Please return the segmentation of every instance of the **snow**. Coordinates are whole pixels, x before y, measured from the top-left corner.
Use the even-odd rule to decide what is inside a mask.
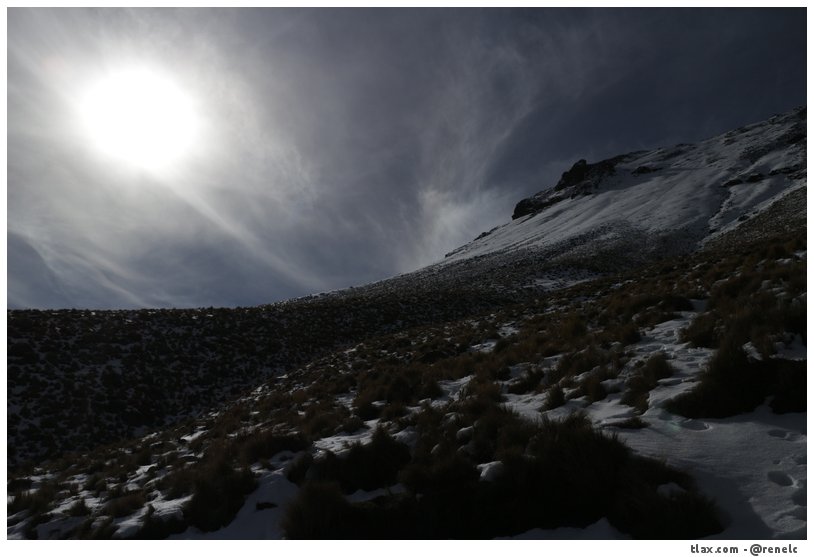
[[[470,426],[459,429],[456,433],[456,439],[459,441],[467,441],[472,438],[474,430],[474,426]]]
[[[777,353],[771,356],[773,358],[800,361],[805,361],[807,358],[806,346],[801,336],[799,334],[794,336],[790,343],[777,343],[775,346]]]
[[[160,497],[149,502],[154,508],[154,517],[164,521],[183,518],[183,506],[193,497],[190,495],[181,498],[170,500],[165,500]]]
[[[447,255],[438,266],[497,252],[508,252],[531,248],[569,247],[571,251],[585,243],[643,243],[661,236],[668,237],[682,249],[689,249],[738,225],[743,215],[759,213],[779,198],[806,184],[805,178],[796,178],[784,173],[769,174],[772,170],[805,164],[805,149],[781,146],[783,136],[791,131],[796,122],[794,116],[784,116],[758,124],[754,128],[717,136],[697,144],[631,154],[617,164],[615,173],[602,179],[598,188],[587,195],[578,194],[571,199],[569,190],[563,190],[564,198],[536,214],[519,218],[496,229]],[[537,280],[538,286],[558,289],[569,282],[557,277],[544,277]],[[744,155],[750,151],[757,151],[776,141],[777,146],[755,159]],[[642,174],[632,172],[640,166],[649,166],[654,172]],[[733,176],[740,177],[744,183],[724,187]],[[751,182],[747,178],[759,174],[763,177]]]
[[[116,538],[129,538],[137,534],[138,531],[142,528],[145,515],[147,514],[147,506],[141,509],[128,516],[115,520],[113,524],[118,527],[113,537]]]
[[[497,343],[497,340],[487,340],[487,341],[472,346],[471,350],[475,352],[489,353],[493,351]]]
[[[499,331],[498,331],[501,337],[507,337],[519,333],[520,329],[514,324],[505,324],[500,327]]]
[[[548,393],[510,394],[505,388],[535,366],[553,368],[561,356],[511,365],[509,380],[503,381],[505,405],[529,421],[562,419],[575,412],[585,412],[595,426],[614,433],[636,453],[663,461],[692,475],[702,492],[721,509],[726,528],[712,539],[805,539],[807,532],[807,413],[774,414],[765,403],[752,412],[724,419],[692,419],[672,414],[664,408],[666,402],[693,388],[715,351],[682,343],[679,335],[706,306],[706,300],[691,300],[693,309],[643,331],[641,341],[623,348],[631,358],[617,378],[603,381],[608,396],[592,404],[585,396],[566,401],[561,407],[544,411]],[[450,254],[439,266],[488,254],[540,248],[563,248],[563,253],[574,253],[588,245],[627,245],[631,251],[643,250],[654,238],[669,237],[679,249],[690,249],[737,227],[744,216],[754,217],[788,192],[805,185],[805,179],[774,171],[805,162],[805,153],[792,147],[772,149],[750,159],[743,154],[782,137],[794,124],[788,117],[781,117],[697,144],[633,154],[619,162],[616,174],[603,179],[597,191],[571,198],[567,197],[538,213],[512,221]],[[252,467],[259,483],[229,525],[214,532],[202,532],[192,527],[172,537],[179,539],[281,539],[281,520],[288,504],[300,489],[286,478],[285,471],[294,454],[286,451],[275,456],[266,467]],[[624,384],[642,362],[662,353],[675,372],[649,392],[648,409],[642,414],[621,402]],[[126,490],[144,487],[155,519],[183,519],[183,508],[192,496],[167,501],[145,481],[154,465],[140,466],[123,486]],[[625,539],[605,518],[584,528],[533,529],[511,539]],[[313,443],[317,455],[324,450],[340,455],[353,443],[368,443],[381,420],[370,420],[356,432],[328,436]],[[533,279],[529,286],[545,289],[559,289],[595,277],[585,272],[558,271]],[[803,337],[789,334],[777,341],[772,358],[800,361],[808,359]],[[460,398],[473,374],[459,379],[438,381],[443,395],[428,402],[438,409]],[[63,516],[36,526],[40,538],[57,537],[82,523],[86,518]],[[115,521],[118,538],[133,535],[141,528],[148,506]],[[358,491],[346,497],[353,503],[404,492],[405,486],[397,484],[370,491]],[[62,501],[55,514],[63,513],[81,497],[91,509],[104,505],[102,498],[83,491]],[[506,471],[502,461],[479,463],[480,481],[494,481]],[[9,519],[7,538],[24,537],[23,512]],[[412,426],[393,433],[394,439],[414,448],[418,434]],[[519,333],[521,323],[505,323],[497,328],[500,339]],[[668,497],[684,491],[674,482],[660,485],[657,492]],[[498,339],[489,339],[470,348],[477,352],[493,352]],[[198,428],[176,439],[188,445],[208,431]],[[463,444],[473,439],[473,426],[458,429],[456,437]],[[636,416],[647,426],[637,430],[616,427]],[[354,394],[337,395],[335,402],[351,408]],[[55,474],[31,476],[34,489]],[[762,357],[751,342],[742,347],[754,359]],[[460,416],[450,411],[444,418],[448,425]],[[655,169],[645,174],[632,172],[641,165]],[[744,177],[743,183],[723,185],[734,176]],[[83,485],[88,477],[77,474],[72,481]],[[797,251],[793,257],[805,260],[807,251]],[[358,351],[356,347],[343,351],[348,357]]]
[[[500,461],[494,461],[492,462],[484,463],[476,466],[480,473],[479,481],[495,481],[505,472],[505,465]]]
[[[315,448],[325,451],[329,451],[339,455],[347,451],[352,444],[357,443],[365,444],[369,443],[379,422],[378,418],[365,422],[366,428],[350,434],[344,433],[319,439],[314,444]]]
[[[775,359],[781,359],[795,361],[807,361],[807,351],[806,346],[800,334],[794,335],[787,333],[787,342],[775,342],[774,347],[776,353],[771,355],[770,358]],[[751,359],[758,360],[763,360],[763,357],[752,342],[747,342],[742,347],[745,352]]]
[[[439,381],[438,384],[443,393],[442,396],[432,400],[432,406],[436,407],[444,405],[451,400],[456,400],[459,398],[460,392],[470,381],[475,375],[469,375],[456,380],[447,380]]]
[[[752,413],[719,420],[687,420],[658,409],[650,409],[643,417],[650,427],[634,431],[623,430],[618,433],[628,445],[641,454],[665,459],[668,464],[687,470],[694,476],[702,492],[714,499],[729,520],[726,529],[713,539],[773,539],[806,537],[806,414],[775,415],[766,405]]]
[[[649,427],[637,430],[619,430],[618,435],[632,448],[643,455],[664,459],[670,464],[690,472],[698,482],[702,492],[713,498],[729,518],[729,526],[715,538],[767,539],[804,537],[806,525],[805,502],[806,474],[806,413],[776,415],[765,405],[751,413],[720,420],[693,420],[674,415],[660,407],[663,403],[692,387],[697,375],[712,355],[712,350],[690,347],[679,342],[678,333],[694,316],[691,312],[684,312],[680,318],[657,325],[633,349],[643,356],[659,350],[665,353],[669,363],[675,370],[673,377],[663,380],[650,394],[650,409],[640,417]],[[601,422],[613,402],[603,402],[588,408],[593,419]]]
[[[663,380],[651,391],[649,399],[650,408],[639,417],[648,427],[633,430],[614,428],[614,432],[637,453],[658,459],[689,473],[695,478],[702,493],[712,498],[721,509],[726,519],[726,529],[713,539],[805,539],[807,518],[806,511],[806,413],[776,415],[766,404],[751,413],[724,419],[691,419],[672,414],[661,407],[665,402],[692,388],[714,351],[703,348],[693,348],[679,341],[679,333],[695,316],[695,312],[682,312],[677,318],[657,325],[645,333],[641,341],[626,348],[634,355],[620,377],[633,370],[637,360],[645,360],[656,353],[663,353],[674,370],[673,376]],[[632,408],[620,403],[621,394],[610,394],[604,400],[588,404],[584,398],[569,400],[561,407],[545,412],[539,411],[545,402],[546,394],[506,395],[506,405],[527,419],[538,420],[544,416],[558,421],[576,411],[584,411],[598,427],[608,427],[636,415]],[[518,537],[524,539],[566,539],[570,537],[588,539],[593,535],[609,539],[618,538],[600,522],[586,529],[533,530]],[[795,338],[784,354],[805,358],[805,347],[800,338]],[[678,487],[667,484],[659,487],[666,493]]]
[[[411,426],[410,426],[392,435],[395,440],[406,445],[411,448],[413,448],[418,440],[419,435],[417,431]],[[415,407],[410,410],[418,411],[421,407]]]
[[[238,512],[234,520],[224,528],[213,532],[203,532],[193,527],[188,528],[185,532],[169,537],[173,539],[220,539],[225,540],[248,539],[282,539],[282,532],[280,526],[286,505],[298,493],[298,487],[286,479],[282,469],[277,469],[266,474],[258,480],[259,487],[248,496],[243,506]],[[263,503],[277,505],[268,509]],[[259,511],[257,503],[261,504]]]
[[[619,379],[634,370],[636,362],[662,352],[674,370],[674,375],[661,381],[650,393],[650,408],[639,418],[648,426],[639,430],[613,428],[614,433],[637,453],[664,461],[691,474],[704,494],[712,498],[722,511],[726,529],[713,539],[798,539],[806,536],[806,414],[775,415],[765,404],[754,412],[725,419],[710,420],[690,419],[671,414],[662,407],[664,402],[691,388],[714,351],[692,347],[680,342],[679,332],[692,321],[697,312],[682,312],[676,318],[657,325],[645,332],[640,342],[626,348],[633,355]],[[286,479],[281,465],[277,470],[264,472],[254,493],[250,494],[232,524],[216,532],[204,533],[191,528],[175,538],[235,539],[248,537],[265,539],[280,538],[279,524],[286,504],[299,490]],[[560,419],[575,411],[585,411],[597,427],[610,427],[635,415],[633,408],[620,403],[621,393],[610,394],[603,400],[590,404],[584,399],[569,400],[563,406],[547,412],[540,412],[547,396],[543,394],[506,395],[506,405],[530,420]],[[512,539],[624,539],[623,535],[603,519],[585,528],[533,529]],[[378,420],[370,420],[363,432],[351,435],[342,434],[325,438],[315,444],[320,449],[342,453],[351,442],[368,442]],[[367,501],[403,490],[403,486],[396,485],[367,492],[360,490],[347,497],[351,501]],[[494,481],[505,469],[499,460],[478,465],[481,481]],[[455,399],[472,376],[441,383],[444,400]],[[669,483],[658,487],[659,492],[668,496],[683,490],[679,485]],[[395,434],[397,439],[410,444],[415,433],[410,427]],[[169,503],[153,502],[157,513],[173,512]],[[464,442],[471,434],[471,427],[459,429],[457,437]],[[274,503],[276,507],[257,510],[257,503]],[[805,349],[795,338],[788,350]],[[174,510],[184,503],[177,501]]]
[[[686,490],[674,482],[670,482],[665,484],[658,486],[657,491],[658,494],[665,497],[670,497],[684,493]]]

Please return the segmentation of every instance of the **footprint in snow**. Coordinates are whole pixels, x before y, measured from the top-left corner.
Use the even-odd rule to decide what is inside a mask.
[[[793,485],[794,481],[789,475],[784,472],[780,471],[769,471],[767,474],[768,479],[779,486],[786,487]]]
[[[678,423],[683,428],[696,431],[702,431],[710,429],[709,424],[698,420],[692,419],[688,419]]]

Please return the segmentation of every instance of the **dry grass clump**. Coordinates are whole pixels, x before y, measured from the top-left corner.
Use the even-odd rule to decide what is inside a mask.
[[[776,413],[806,411],[806,369],[805,362],[782,360],[755,361],[749,359],[739,344],[727,338],[724,343],[714,355],[696,387],[668,402],[664,407],[671,412],[692,418],[724,418],[753,410],[771,396],[770,405]]]
[[[478,409],[464,401],[448,409],[456,411],[454,420],[428,405],[410,419],[418,435],[413,451],[396,450],[404,455],[397,461],[377,464],[376,469],[387,468],[392,474],[368,484],[368,488],[397,481],[408,489],[405,493],[383,496],[365,503],[350,503],[342,495],[360,486],[365,473],[353,481],[349,463],[336,457],[321,462],[307,459],[293,467],[304,488],[286,511],[283,527],[288,538],[419,539],[475,539],[513,535],[534,528],[554,528],[562,526],[586,526],[606,515],[614,526],[637,537],[682,538],[702,537],[722,530],[714,505],[698,494],[690,478],[660,463],[635,456],[614,437],[597,432],[584,416],[576,415],[561,421],[526,422],[479,392],[470,396],[482,398]],[[482,482],[477,464],[500,461],[501,470]],[[680,497],[658,494],[658,485],[673,481],[686,490]],[[369,461],[356,463],[357,468],[368,470]],[[360,456],[367,450],[358,448]]]
[[[110,499],[104,506],[102,512],[107,515],[111,516],[115,518],[120,518],[132,514],[143,507],[146,501],[145,493],[141,490],[135,491],[127,492]]]
[[[659,380],[667,378],[673,375],[673,370],[669,364],[664,353],[658,353],[653,355],[642,365],[636,368],[631,376],[626,383],[626,390],[621,399],[621,403],[634,407],[638,412],[643,413],[648,409],[648,393],[657,386]]]
[[[14,494],[11,499],[7,504],[7,511],[9,515],[14,514],[23,510],[27,510],[31,515],[43,514],[50,510],[53,506],[58,490],[57,484],[47,482],[42,484],[36,489],[26,491],[21,490]]]
[[[203,463],[196,467],[193,482],[192,497],[184,508],[184,517],[189,523],[204,531],[216,530],[230,523],[245,501],[245,496],[256,488],[255,478],[248,468],[234,468],[228,448],[221,446],[212,446],[208,451]]]

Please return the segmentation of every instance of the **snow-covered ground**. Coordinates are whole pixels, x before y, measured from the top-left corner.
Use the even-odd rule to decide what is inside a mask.
[[[706,239],[730,230],[744,218],[765,208],[781,196],[807,183],[798,171],[805,168],[806,154],[804,145],[789,145],[788,138],[796,133],[800,120],[796,113],[790,113],[691,145],[685,144],[629,155],[617,163],[613,174],[602,178],[594,191],[573,193],[567,188],[561,193],[562,199],[537,213],[518,218],[452,252],[439,265],[443,265],[496,252],[503,253],[530,248],[547,248],[571,242],[642,242],[662,238],[672,249],[687,251]],[[553,195],[553,190],[536,194],[543,197]]]
[[[706,348],[693,348],[679,340],[679,333],[695,318],[696,312],[682,312],[680,317],[658,324],[646,332],[641,341],[626,348],[634,354],[627,367],[632,370],[637,362],[663,352],[675,373],[650,392],[649,409],[639,417],[647,426],[640,429],[617,428],[614,424],[634,416],[634,408],[620,403],[621,393],[610,394],[602,401],[588,403],[584,397],[570,400],[559,408],[541,413],[547,394],[506,395],[506,405],[529,420],[560,419],[575,411],[585,411],[596,425],[616,434],[637,453],[661,460],[692,475],[705,495],[711,497],[723,512],[726,529],[710,539],[802,539],[806,537],[807,434],[806,413],[774,414],[765,404],[750,413],[724,419],[691,419],[672,414],[662,407],[663,403],[693,387],[714,351]],[[250,495],[232,525],[214,532],[204,533],[192,528],[175,537],[201,539],[275,538],[280,536],[281,508],[296,495],[298,488],[283,476],[284,463],[279,468],[263,474],[257,491]],[[603,519],[585,528],[535,529],[512,538],[517,539],[623,539],[628,538]],[[341,453],[350,442],[368,443],[377,420],[372,420],[367,431],[324,438],[315,444],[318,448]],[[432,402],[439,407],[459,397],[472,375],[460,379],[440,382],[444,394]],[[363,501],[388,492],[384,489],[372,493],[358,492],[348,498],[354,501]],[[487,482],[499,463],[480,464],[482,480]],[[794,343],[788,355],[805,358],[805,345]],[[395,438],[409,444],[410,430],[395,433]],[[275,502],[274,509],[256,510],[260,501]],[[674,484],[664,484],[663,490],[682,489]],[[626,375],[623,371],[618,381],[623,381]],[[466,437],[466,428],[458,433]]]
[[[657,352],[664,353],[676,373],[650,392],[649,409],[639,418],[648,425],[640,429],[612,428],[632,449],[643,455],[664,460],[669,464],[691,473],[704,493],[713,498],[725,513],[726,529],[713,538],[726,539],[800,539],[806,537],[807,434],[806,413],[775,415],[765,404],[751,413],[719,420],[683,418],[666,411],[662,404],[692,387],[714,351],[703,348],[693,348],[679,341],[679,332],[689,324],[695,313],[685,311],[680,318],[661,323],[650,330],[640,342],[630,347],[642,360]],[[557,420],[579,409],[587,412],[597,426],[607,427],[635,415],[632,407],[620,403],[621,394],[610,394],[605,400],[588,404],[584,398],[571,400],[561,407],[541,413]],[[547,395],[507,395],[507,405],[528,419],[538,419]],[[583,534],[589,538],[597,533],[606,538],[622,537],[621,533],[612,534],[605,526],[596,525]],[[789,356],[806,359],[805,345],[795,343]],[[570,532],[533,531],[525,536],[547,538]],[[638,360],[634,356],[629,367]]]

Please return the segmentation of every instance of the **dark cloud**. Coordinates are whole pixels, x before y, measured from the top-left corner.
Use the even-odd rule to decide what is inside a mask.
[[[104,9],[82,10],[9,9],[8,22],[8,294],[12,307],[103,307],[249,305],[376,280],[432,262],[480,232],[508,220],[515,201],[549,185],[577,158],[596,159],[636,149],[700,139],[805,103],[805,9],[650,10],[356,9]],[[159,177],[102,160],[77,133],[71,110],[81,85],[105,70],[141,60],[162,67],[196,95],[205,117],[204,141],[198,157]]]

